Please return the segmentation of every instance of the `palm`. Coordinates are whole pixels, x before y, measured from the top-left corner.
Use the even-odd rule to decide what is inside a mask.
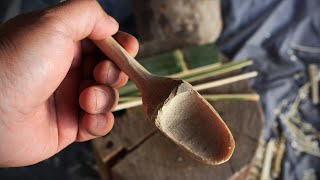
[[[79,87],[81,80],[81,67],[79,62],[77,66],[70,67],[71,60],[64,60],[67,64],[63,64],[60,58],[71,58],[76,57],[75,61],[80,61],[80,57],[81,51],[79,43],[60,42],[48,43],[44,43],[48,50],[39,49],[44,46],[43,39],[38,39],[35,43],[40,45],[26,50],[29,51],[43,52],[40,54],[24,56],[25,61],[21,62],[23,69],[17,72],[13,69],[13,73],[25,72],[26,73],[31,73],[31,76],[21,76],[16,79],[13,77],[10,82],[16,90],[8,89],[8,100],[15,111],[14,117],[9,117],[11,122],[7,121],[7,125],[15,128],[4,129],[3,133],[6,131],[12,131],[10,139],[10,149],[21,149],[15,154],[16,158],[23,158],[27,153],[33,162],[48,158],[76,140],[78,131],[79,110],[80,111],[78,100],[79,96]],[[15,59],[19,59],[19,52],[24,50],[17,49]],[[59,43],[67,45],[60,49],[56,45]],[[40,70],[44,70],[44,66],[48,68],[39,75]],[[51,49],[57,49],[57,53],[52,53]],[[74,56],[74,52],[79,52],[78,56]],[[28,68],[32,65],[32,72]],[[54,35],[55,39],[60,36]],[[39,83],[39,87],[34,85]],[[51,60],[47,61],[48,56]]]

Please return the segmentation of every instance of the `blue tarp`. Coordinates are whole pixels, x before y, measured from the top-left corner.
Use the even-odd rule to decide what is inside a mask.
[[[264,139],[268,140],[271,138],[278,137],[282,133],[286,139],[286,147],[285,158],[282,164],[282,170],[281,179],[299,179],[320,178],[320,159],[318,155],[320,154],[319,143],[320,138],[319,133],[320,125],[319,106],[312,105],[310,98],[310,92],[302,88],[308,81],[308,74],[307,70],[308,64],[313,63],[320,65],[320,1],[316,0],[271,0],[267,1],[251,0],[244,1],[230,0],[222,1],[224,24],[224,29],[222,34],[217,43],[220,50],[227,56],[236,60],[238,59],[251,58],[255,64],[244,71],[258,70],[260,76],[251,82],[253,86],[261,96],[262,103],[266,119],[264,133]],[[302,134],[299,135],[301,139],[296,136],[298,132],[290,126],[295,125]],[[299,100],[298,107],[292,106]],[[303,127],[308,125],[308,129]],[[306,147],[309,143],[311,147]],[[311,125],[312,130],[309,130]]]

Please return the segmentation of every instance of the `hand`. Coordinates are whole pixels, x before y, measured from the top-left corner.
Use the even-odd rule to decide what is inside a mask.
[[[106,58],[88,39],[101,40],[116,33],[118,29],[118,23],[111,17],[106,14],[95,0],[69,0],[69,1],[45,10],[22,15],[14,18],[0,27],[0,144],[0,167],[6,167],[21,166],[33,164],[48,158],[57,153],[74,141],[84,141],[104,135],[110,131],[113,125],[114,118],[111,111],[117,103],[118,95],[117,88],[125,84],[128,78],[119,68]],[[138,50],[138,42],[133,36],[120,32],[113,37],[134,57]]]

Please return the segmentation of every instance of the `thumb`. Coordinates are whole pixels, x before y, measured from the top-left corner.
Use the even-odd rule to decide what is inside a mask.
[[[94,40],[101,40],[108,36],[113,35],[118,31],[119,25],[116,20],[105,12],[104,11],[96,0],[68,0],[57,5],[46,9],[18,16],[1,25],[0,28],[1,32],[0,35],[5,36],[10,40],[9,38],[15,38],[19,35],[26,36],[26,29],[32,33],[38,33],[50,29],[60,33],[66,37],[70,38],[75,42],[83,39],[87,37]]]
[[[116,20],[104,12],[104,11],[96,0],[69,0],[64,2],[63,2],[56,6],[47,10],[43,11],[43,16],[46,17],[58,20],[58,25],[64,33],[70,37],[75,41],[81,40],[87,37],[94,40],[99,40],[103,39],[108,36],[113,35],[118,31],[119,25]]]

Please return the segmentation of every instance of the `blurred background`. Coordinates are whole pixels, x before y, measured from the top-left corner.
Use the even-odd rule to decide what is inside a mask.
[[[158,132],[145,118],[140,107],[118,108],[115,113],[116,119],[114,129],[107,136],[85,143],[74,143],[50,159],[29,167],[0,169],[0,179],[110,179],[114,180],[153,179],[259,179],[263,180],[280,179],[292,179],[315,180],[320,178],[320,152],[319,143],[320,137],[319,90],[318,81],[319,77],[318,66],[320,62],[320,1],[316,0],[301,1],[297,0],[271,0],[267,1],[251,0],[244,1],[230,0],[162,0],[98,0],[107,13],[116,18],[120,24],[120,29],[135,35],[142,44],[137,59],[150,71],[159,75],[183,78],[194,85],[211,83],[211,87],[200,92],[207,100],[211,102],[230,128],[236,140],[236,149],[230,161],[219,166],[210,166],[199,163],[190,158]],[[58,4],[59,0],[1,0],[0,5],[0,19],[2,23],[19,14]],[[125,105],[139,96],[133,83],[129,82],[127,86],[119,90],[121,95],[120,104]]]

